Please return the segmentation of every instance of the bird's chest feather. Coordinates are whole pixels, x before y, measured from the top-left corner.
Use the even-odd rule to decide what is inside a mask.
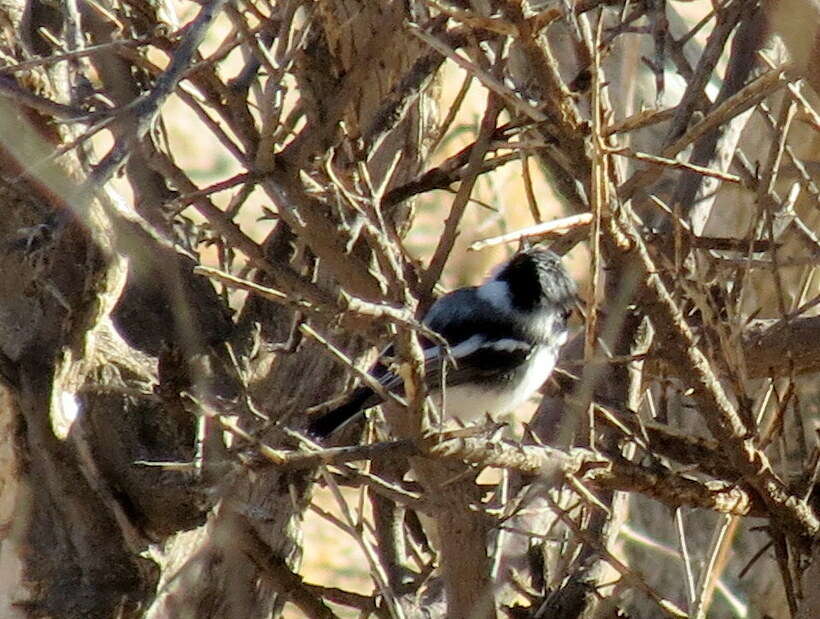
[[[557,356],[558,346],[544,345],[535,348],[525,364],[503,374],[489,378],[485,384],[458,385],[447,388],[444,403],[445,417],[456,417],[464,421],[474,419],[486,413],[499,414],[511,411],[527,400],[544,382],[553,370]],[[436,405],[442,406],[440,396]]]

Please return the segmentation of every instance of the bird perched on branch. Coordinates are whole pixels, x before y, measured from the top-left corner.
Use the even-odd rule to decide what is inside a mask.
[[[504,264],[482,285],[457,289],[438,299],[423,318],[423,324],[447,341],[449,350],[433,341],[423,340],[426,384],[439,404],[443,401],[445,416],[468,420],[487,412],[498,414],[513,410],[531,396],[548,378],[554,367],[561,347],[567,339],[567,321],[576,303],[576,287],[557,255],[545,249],[535,247],[520,251]],[[361,386],[351,392],[343,404],[317,417],[309,423],[308,432],[318,438],[327,437],[359,413],[382,402],[383,398],[369,386]],[[400,395],[403,391],[403,379],[387,369],[385,363],[377,363],[370,372],[386,390]],[[445,379],[444,398],[440,397],[442,375]],[[442,364],[452,362],[442,373]]]

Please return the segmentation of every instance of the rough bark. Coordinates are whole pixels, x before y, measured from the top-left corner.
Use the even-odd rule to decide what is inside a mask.
[[[333,617],[342,606],[365,615],[438,617],[659,615],[721,616],[758,610],[776,617],[817,615],[817,452],[814,433],[820,348],[817,308],[817,2],[732,0],[717,4],[702,33],[688,3],[371,2],[367,0],[200,2],[180,30],[171,4],[122,0],[100,3],[0,2],[0,542],[0,615],[11,617],[262,617],[283,615],[287,603],[298,616]],[[509,225],[518,210],[538,219],[546,201],[532,180],[544,176],[569,210],[587,215],[553,246],[564,253],[583,240],[590,270],[582,287],[584,324],[563,355],[568,374],[556,375],[537,414],[517,439],[494,428],[442,429],[426,420],[417,317],[428,307],[463,241]],[[308,444],[302,434],[308,416],[350,386],[350,374],[389,341],[406,382],[408,407],[384,406],[385,423],[352,424],[329,445]],[[303,517],[312,506],[366,555],[371,591],[346,590],[331,579],[314,583],[302,573]],[[405,233],[431,224],[413,216],[414,199],[452,188],[422,263],[411,256]],[[216,182],[201,186],[181,147],[199,136],[172,137],[193,116],[218,154]],[[468,77],[440,125],[431,107],[443,76],[455,66]],[[317,479],[339,500],[338,517],[313,502]],[[495,182],[506,167],[518,165],[522,199]],[[469,87],[481,102],[472,113],[462,108]],[[498,208],[474,217],[476,196]],[[735,577],[749,560],[762,561],[745,580]],[[483,482],[489,469],[506,471],[500,484]],[[274,220],[266,235],[254,236],[260,219]],[[440,148],[468,134],[452,155]],[[169,115],[173,105],[185,106],[182,121]],[[346,485],[362,493],[346,504]]]

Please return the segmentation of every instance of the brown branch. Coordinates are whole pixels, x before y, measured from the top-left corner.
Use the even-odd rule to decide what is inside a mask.
[[[0,76],[0,97],[11,100],[25,107],[33,109],[50,116],[64,120],[89,121],[101,117],[106,117],[116,113],[112,110],[106,109],[93,112],[74,106],[63,104],[35,94],[19,85],[12,79]]]
[[[428,296],[439,279],[456,239],[461,218],[466,208],[482,163],[489,147],[492,136],[496,130],[496,124],[501,108],[498,97],[489,92],[485,111],[476,145],[470,154],[465,175],[444,225],[444,229],[429,266],[421,279],[421,293],[423,297]]]
[[[341,589],[337,587],[327,587],[308,583],[304,583],[304,588],[316,596],[336,604],[342,605],[357,609],[362,612],[365,617],[372,614],[378,617],[390,617],[388,610],[384,608],[380,608],[377,600],[372,597]]]
[[[669,130],[668,143],[676,140],[684,133],[696,108],[704,98],[706,86],[718,62],[722,55],[725,44],[741,17],[743,9],[741,1],[727,4],[724,9],[716,11],[715,26],[709,36],[694,73],[687,81],[687,87],[675,110],[675,114]]]
[[[756,378],[810,373],[820,371],[820,317],[814,316],[783,321],[779,320],[757,320],[751,323],[744,332],[743,343],[746,368],[750,378]]]
[[[243,232],[241,228],[210,200],[206,197],[199,197],[193,202],[193,206],[224,239],[231,247],[244,253],[248,258],[252,266],[272,276],[277,284],[285,287],[287,292],[302,296],[306,300],[321,307],[329,307],[334,305],[334,300],[330,293],[297,273],[286,264],[272,262],[266,259],[261,247]],[[173,181],[179,189],[187,194],[192,194],[199,191],[182,170],[175,165],[167,155],[156,150],[151,164]]]
[[[643,288],[643,306],[656,328],[656,341],[662,333],[664,339],[655,343],[664,347],[665,357],[692,389],[691,395],[712,434],[724,446],[727,456],[738,471],[760,494],[774,520],[791,536],[798,540],[812,539],[820,530],[820,523],[805,501],[793,495],[786,485],[774,472],[765,454],[758,449],[750,430],[728,397],[676,302],[663,281],[646,245],[625,213],[628,207],[622,207],[617,221],[609,218],[602,241],[607,248],[610,259],[615,262],[625,262],[639,270]]]
[[[86,47],[44,57],[34,59],[3,67],[0,67],[0,75],[9,74],[29,70],[63,61],[74,60],[81,58],[124,48],[139,47],[152,44],[157,38],[152,36],[133,39],[117,40],[95,45],[90,45]]]
[[[119,139],[94,168],[88,179],[83,185],[80,195],[89,194],[109,181],[130,156],[133,147],[148,131],[161,106],[172,93],[179,82],[184,76],[199,45],[203,40],[209,28],[220,12],[226,0],[211,0],[207,4],[203,5],[196,17],[186,29],[186,33],[166,70],[160,77],[151,91],[128,106],[128,113],[134,113],[134,131],[124,139]]]
[[[736,116],[757,104],[770,94],[781,88],[796,78],[791,64],[766,73],[751,82],[736,94],[730,97],[720,104],[704,118],[671,144],[662,149],[660,156],[671,159],[690,145]],[[624,201],[632,197],[637,190],[647,186],[661,176],[663,170],[652,165],[636,172],[618,188],[618,197]]]
[[[310,196],[299,178],[299,168],[293,168],[286,164],[284,159],[279,159],[280,165],[275,165],[261,184],[277,205],[277,211],[293,232],[307,243],[316,256],[323,260],[327,270],[354,295],[369,300],[377,300],[383,298],[383,292],[379,281],[360,257],[347,251],[346,240],[337,227],[328,217],[328,208],[319,200]]]
[[[760,12],[751,6],[749,16],[741,20],[735,33],[722,85],[716,99],[716,105],[721,103],[739,91],[749,80],[758,65],[754,59],[756,51],[762,43],[763,36]],[[719,131],[710,132],[695,144],[688,159],[690,163],[724,171],[728,170],[740,136],[751,114],[737,115]],[[674,194],[674,205],[684,213],[689,213],[690,224],[695,231],[702,232],[718,193],[719,179],[687,173],[680,180]]]
[[[605,127],[603,135],[608,136],[620,133],[624,133],[658,124],[670,120],[674,114],[674,108],[667,108],[663,109],[650,109],[642,110],[622,120]]]
[[[519,243],[525,239],[535,243],[550,239],[556,239],[570,237],[578,242],[588,235],[589,226],[592,221],[592,216],[589,212],[579,214],[534,225],[508,233],[474,242],[468,249],[473,252],[497,245],[509,243]]]
[[[326,606],[313,587],[306,586],[301,577],[292,571],[285,561],[259,536],[253,528],[247,524],[244,517],[234,513],[231,518],[232,529],[235,534],[233,541],[261,571],[266,577],[271,586],[280,594],[285,596],[307,616],[323,619],[332,619],[337,616]]]
[[[609,153],[646,162],[653,165],[668,167],[673,169],[677,169],[690,171],[702,176],[710,177],[731,183],[739,184],[743,185],[743,181],[739,176],[708,167],[698,165],[677,159],[658,156],[624,147],[610,149]]]
[[[641,423],[636,416],[628,414],[610,415],[599,413],[598,419],[606,425],[622,432],[626,431],[628,436],[639,443],[646,451],[654,455],[667,457],[686,467],[693,466],[700,472],[724,481],[735,482],[739,479],[738,473],[725,458],[716,441],[694,435],[689,431],[679,430],[673,427],[654,423]],[[647,436],[645,445],[637,438],[642,435]]]
[[[329,464],[338,465],[355,461],[417,456],[460,460],[481,467],[500,468],[549,479],[571,476],[595,488],[613,490],[638,492],[672,507],[689,506],[742,516],[762,516],[766,514],[766,506],[756,494],[748,492],[736,484],[720,480],[703,481],[671,472],[647,467],[618,458],[614,459],[593,451],[581,448],[564,451],[546,446],[523,445],[474,437],[451,438],[451,433],[417,440],[407,439],[377,443],[370,445],[333,448],[312,451],[260,449],[260,454],[278,469],[306,469]],[[674,448],[662,450],[679,456],[684,463],[698,464],[694,459],[704,450],[702,445],[683,444],[679,439]],[[664,442],[657,441],[660,446],[671,444],[668,435]],[[727,473],[725,467],[718,472]]]
[[[467,176],[464,169],[478,143],[477,141],[462,149],[439,165],[421,174],[412,180],[392,189],[385,194],[381,201],[382,206],[393,206],[419,194],[438,189],[444,189]],[[495,129],[489,141],[499,140],[505,138],[513,126],[508,123]]]
[[[563,509],[549,496],[544,496],[547,502],[563,523],[569,527],[573,532],[584,544],[593,549],[620,574],[621,578],[635,588],[641,591],[657,604],[659,608],[665,615],[682,619],[689,616],[671,601],[664,598],[657,593],[654,588],[648,585],[645,579],[612,554],[606,546],[596,537],[584,529]]]
[[[411,26],[411,33],[479,80],[490,92],[494,93],[509,106],[510,110],[514,110],[536,122],[542,122],[547,120],[547,116],[528,102],[518,96],[496,75],[477,65],[458,53],[444,42],[414,26]]]
[[[737,485],[721,481],[701,481],[669,472],[652,469],[621,459],[614,459],[590,450],[578,448],[566,452],[551,447],[513,444],[504,442],[489,442],[479,439],[459,439],[444,442],[431,448],[430,453],[436,456],[460,459],[474,465],[514,470],[524,474],[550,478],[572,476],[595,488],[602,489],[639,492],[672,507],[689,506],[713,510],[720,513],[761,516],[766,513],[765,505],[755,494],[747,492]]]
[[[426,85],[435,75],[446,58],[440,54],[432,51],[417,58],[413,65],[385,98],[363,135],[364,141],[363,150],[371,152],[375,151],[381,139],[397,126],[404,117],[423,91]],[[467,41],[462,31],[460,38],[452,31],[445,34],[449,44],[455,47],[459,47]],[[433,19],[428,25],[429,30],[436,32],[446,23],[446,19],[442,16]]]

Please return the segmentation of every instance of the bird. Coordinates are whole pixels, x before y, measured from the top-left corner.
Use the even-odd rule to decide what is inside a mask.
[[[536,246],[522,249],[497,268],[483,284],[453,290],[434,302],[422,320],[423,325],[443,338],[448,347],[423,337],[426,385],[439,404],[444,403],[445,416],[468,421],[484,413],[501,414],[514,410],[540,388],[553,371],[561,348],[568,336],[568,320],[577,302],[577,287],[557,255],[548,249]],[[363,385],[351,391],[338,407],[314,417],[308,424],[308,434],[320,440],[325,439],[362,412],[381,403],[384,399],[369,386]],[[404,380],[389,370],[386,363],[378,361],[369,372],[386,390],[402,395]],[[442,375],[445,379],[444,398],[440,397]],[[452,361],[453,365],[442,373],[442,364]],[[380,359],[390,356],[393,347],[389,347]]]

